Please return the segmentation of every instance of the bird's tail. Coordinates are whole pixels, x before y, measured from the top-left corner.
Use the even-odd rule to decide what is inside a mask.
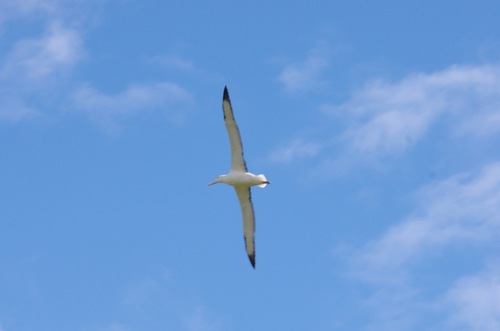
[[[263,183],[256,186],[263,188],[267,186],[267,184],[271,183],[267,180],[267,178],[262,174],[258,175],[257,174],[257,178],[259,178],[262,182]]]

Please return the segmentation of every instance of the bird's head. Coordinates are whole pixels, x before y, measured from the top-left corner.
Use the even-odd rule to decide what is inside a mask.
[[[226,175],[221,175],[219,176],[212,182],[207,185],[209,186],[219,183],[225,183],[226,179]]]

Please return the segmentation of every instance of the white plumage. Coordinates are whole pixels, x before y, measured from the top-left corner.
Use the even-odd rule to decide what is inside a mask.
[[[241,207],[243,219],[243,228],[246,250],[251,264],[255,269],[255,245],[254,241],[255,227],[255,221],[254,210],[251,198],[251,186],[265,187],[269,182],[264,175],[255,175],[248,172],[243,155],[243,148],[238,127],[234,118],[233,112],[227,88],[225,86],[223,96],[223,111],[225,123],[229,138],[231,150],[231,171],[226,175],[221,175],[214,181],[209,184],[224,183],[234,187],[238,197]]]

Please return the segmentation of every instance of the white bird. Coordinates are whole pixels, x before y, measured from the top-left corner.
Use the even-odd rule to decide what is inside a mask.
[[[270,183],[263,174],[255,175],[247,171],[247,167],[243,155],[243,148],[239,130],[234,117],[228,91],[226,85],[223,95],[223,111],[225,123],[229,138],[231,150],[231,169],[228,174],[220,176],[208,185],[223,183],[233,186],[237,194],[241,207],[243,219],[243,228],[246,250],[251,264],[255,269],[255,245],[254,241],[255,227],[255,221],[254,210],[251,198],[250,186],[258,186],[262,188]]]

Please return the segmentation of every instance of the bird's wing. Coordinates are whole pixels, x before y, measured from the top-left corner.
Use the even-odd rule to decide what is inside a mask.
[[[254,269],[255,267],[255,244],[254,240],[255,228],[255,221],[253,205],[251,199],[251,194],[250,187],[235,187],[235,188],[241,207],[243,219],[243,228],[245,243],[246,250],[250,261]]]
[[[233,112],[228,92],[227,87],[225,87],[223,97],[223,111],[225,123],[229,138],[231,150],[231,169],[238,171],[243,171],[247,172],[247,167],[243,155],[243,148],[241,138],[238,127],[234,118]]]

